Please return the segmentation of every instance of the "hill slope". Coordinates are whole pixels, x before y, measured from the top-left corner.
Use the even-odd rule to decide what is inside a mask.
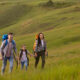
[[[61,7],[56,4],[55,7],[50,6],[52,7],[43,6],[42,3],[44,2],[37,1],[35,4],[34,2],[30,3],[25,3],[24,1],[21,3],[16,3],[12,2],[11,4],[7,2],[3,5],[1,3],[0,7],[1,11],[0,12],[0,22],[3,21],[3,23],[0,23],[1,27],[0,25],[0,33],[1,35],[5,33],[7,33],[11,31],[15,33],[15,38],[17,45],[18,51],[18,53],[20,49],[22,44],[26,44],[29,51],[32,52],[32,48],[35,38],[34,39],[35,34],[41,31],[43,31],[44,32],[47,43],[47,46],[49,55],[48,59],[46,56],[46,63],[45,68],[43,71],[41,68],[41,64],[40,64],[39,63],[38,69],[34,69],[34,58],[31,58],[30,56],[30,65],[27,72],[23,71],[20,71],[20,66],[16,71],[16,64],[14,63],[15,65],[12,74],[8,74],[8,68],[9,66],[6,67],[6,71],[4,76],[1,76],[0,74],[0,80],[21,80],[26,80],[24,79],[31,80],[69,80],[80,80],[80,59],[80,21],[80,15],[79,17],[80,11],[80,3],[67,3],[71,5],[65,6],[64,5]],[[0,69],[1,67],[1,61],[0,63]],[[62,3],[59,4],[62,5]],[[9,18],[9,22],[8,20]],[[56,0],[55,1],[56,3]],[[40,62],[41,63],[41,60]]]
[[[44,31],[54,29],[56,26],[56,28],[66,26],[64,27],[76,24],[80,22],[79,16],[80,10],[80,8],[79,3],[74,3],[64,2],[66,3],[61,2],[57,2],[53,3],[56,5],[50,7],[46,6],[42,6],[45,4],[42,4],[47,2],[41,2],[36,4],[32,3],[32,4],[21,2],[23,3],[19,3],[15,2],[17,3],[5,3],[5,4],[0,6],[1,10],[0,13],[1,11],[0,16],[0,30],[1,30],[0,32],[1,34],[6,33],[9,31],[11,31],[18,35],[21,34],[31,33],[37,31],[37,32],[40,31]],[[17,30],[19,30],[19,33],[17,33]],[[62,8],[61,6],[62,4]],[[15,29],[16,27],[16,31]]]

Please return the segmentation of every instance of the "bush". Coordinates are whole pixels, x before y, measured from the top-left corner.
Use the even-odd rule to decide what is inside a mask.
[[[73,5],[75,3],[70,2],[72,3],[68,2],[54,2],[50,0],[51,1],[49,1],[45,3],[40,3],[40,6],[47,7],[60,8],[68,7]]]

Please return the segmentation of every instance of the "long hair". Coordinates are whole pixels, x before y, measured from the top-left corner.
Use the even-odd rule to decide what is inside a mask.
[[[44,34],[42,33],[39,33],[38,36],[38,46],[42,44],[41,43],[40,34],[42,34],[43,35],[43,39],[44,39]]]

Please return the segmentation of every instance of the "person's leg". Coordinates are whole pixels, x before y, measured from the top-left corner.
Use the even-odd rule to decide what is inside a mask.
[[[21,62],[21,70],[22,70],[24,66],[24,62]]]
[[[43,52],[41,53],[42,63],[42,68],[44,68],[45,62],[45,52]]]
[[[35,59],[35,67],[36,69],[39,62],[40,55],[38,55]]]
[[[13,57],[11,57],[9,58],[10,66],[10,71],[9,71],[11,74],[13,67]]]
[[[3,75],[4,74],[7,63],[7,58],[6,56],[3,60],[1,73]]]
[[[28,64],[26,59],[25,63],[25,67],[27,71]]]

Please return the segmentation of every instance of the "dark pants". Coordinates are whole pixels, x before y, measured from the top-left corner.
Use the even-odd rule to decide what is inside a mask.
[[[43,51],[38,53],[37,52],[37,57],[35,59],[35,67],[36,69],[39,62],[40,56],[42,60],[42,68],[44,68],[45,62],[45,52]]]

